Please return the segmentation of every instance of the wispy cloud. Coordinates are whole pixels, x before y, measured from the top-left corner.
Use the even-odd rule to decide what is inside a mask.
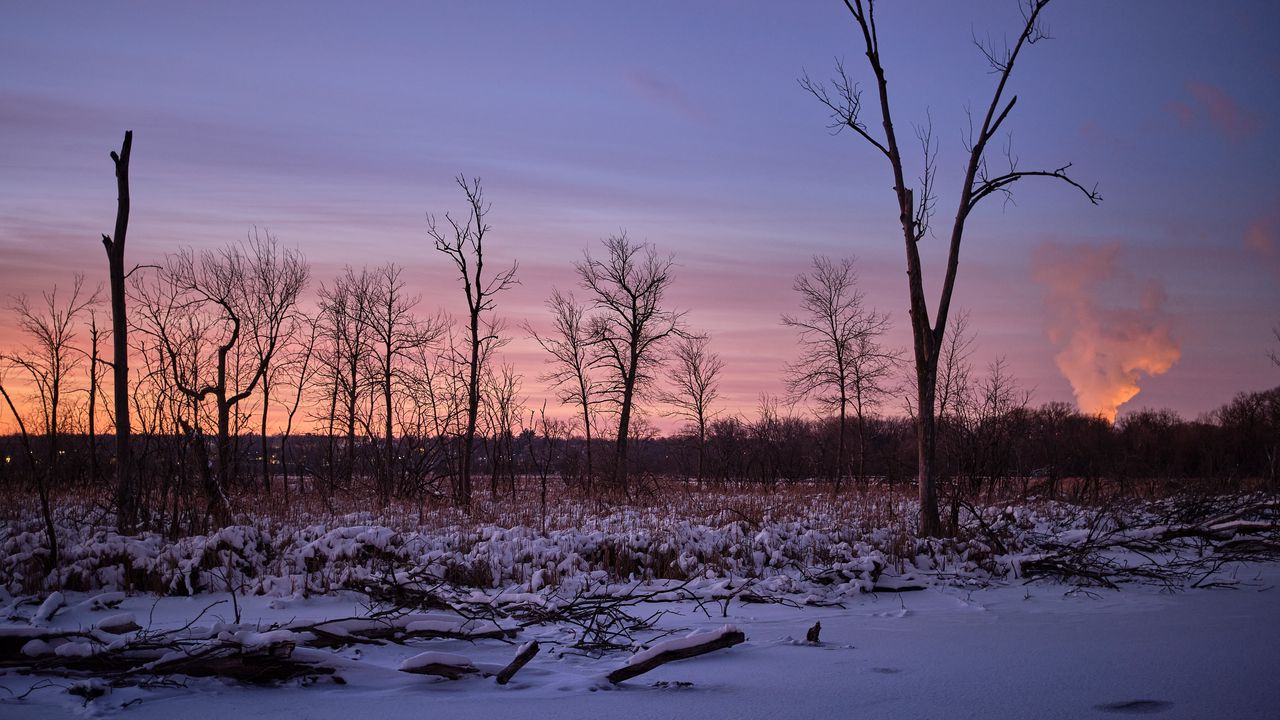
[[[699,124],[705,124],[711,121],[706,111],[695,103],[691,99],[679,86],[639,68],[630,68],[625,75],[626,83],[631,90],[647,100],[683,116]]]
[[[1166,103],[1165,110],[1184,128],[1197,128],[1206,123],[1219,132],[1230,142],[1237,143],[1249,139],[1262,129],[1262,117],[1240,104],[1225,89],[1213,84],[1194,80],[1185,83],[1186,97]]]
[[[1244,235],[1244,242],[1247,249],[1273,270],[1280,272],[1280,212],[1272,210],[1254,219],[1246,228]]]

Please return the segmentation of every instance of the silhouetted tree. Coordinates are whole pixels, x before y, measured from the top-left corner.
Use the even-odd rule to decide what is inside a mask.
[[[339,475],[349,484],[353,477],[355,465],[355,448],[361,393],[364,388],[362,373],[369,362],[373,341],[365,315],[372,297],[372,278],[366,267],[358,273],[349,265],[333,283],[320,289],[320,316],[328,342],[321,356],[328,386],[327,441],[327,471],[331,490]],[[339,421],[345,426],[344,459],[339,472],[335,448]]]
[[[213,398],[216,427],[216,478],[207,478],[205,492],[209,510],[217,523],[227,520],[226,488],[232,478],[232,414],[239,404],[251,396],[266,375],[309,275],[309,267],[298,251],[281,250],[275,238],[254,233],[244,245],[231,245],[219,251],[205,251],[198,258],[192,250],[183,250],[169,257],[154,282],[134,284],[144,306],[142,329],[157,341],[174,388],[191,402],[196,411],[207,398]],[[198,413],[185,422],[197,453],[203,452]]]
[[[118,200],[113,236],[103,235],[102,239],[108,260],[111,303],[113,349],[112,367],[113,375],[113,408],[116,441],[115,458],[115,488],[118,532],[125,533],[132,531],[137,514],[132,456],[130,450],[129,365],[128,320],[126,308],[126,292],[125,249],[130,210],[129,164],[131,155],[132,130],[125,132],[120,153],[111,152],[117,183]]]
[[[916,130],[924,154],[919,197],[908,187],[903,157],[895,129],[878,34],[874,0],[845,0],[845,5],[857,25],[875,85],[880,132],[873,132],[862,116],[862,90],[851,81],[839,63],[833,90],[804,76],[800,84],[832,112],[834,130],[850,129],[886,159],[893,178],[893,188],[906,251],[917,390],[916,419],[920,516],[919,533],[925,536],[937,536],[941,531],[934,467],[936,437],[935,396],[940,350],[944,342],[962,240],[968,217],[982,200],[997,193],[1007,197],[1013,185],[1026,177],[1046,177],[1063,181],[1082,192],[1092,204],[1102,200],[1097,191],[1083,187],[1068,175],[1069,164],[1050,170],[1019,170],[1011,153],[1007,172],[990,169],[986,152],[1016,104],[1017,96],[1006,99],[1006,87],[1022,49],[1048,37],[1040,23],[1040,15],[1050,0],[1026,0],[1023,9],[1023,27],[1012,47],[978,44],[997,79],[996,86],[975,136],[971,131],[966,148],[968,155],[956,213],[950,234],[946,266],[935,317],[931,322],[918,244],[927,236],[935,202],[933,186],[936,152],[930,124]]]
[[[79,316],[91,305],[98,301],[98,293],[84,294],[84,276],[76,274],[69,299],[59,302],[57,286],[42,295],[42,306],[33,306],[24,295],[15,298],[11,307],[20,328],[31,343],[21,351],[0,356],[0,361],[21,369],[31,382],[42,418],[43,431],[46,437],[46,454],[45,475],[50,483],[59,481],[60,438],[65,424],[64,405],[68,384],[83,360],[83,353],[75,345]]]
[[[573,295],[554,289],[551,296],[545,303],[553,317],[553,330],[548,334],[539,334],[526,322],[525,329],[550,356],[551,369],[540,377],[541,381],[548,383],[562,404],[572,405],[580,412],[585,438],[586,469],[584,474],[586,490],[590,491],[594,466],[592,455],[593,433],[593,407],[596,402],[597,387],[590,375],[590,365],[592,361],[590,329],[585,306],[577,302]]]
[[[662,401],[670,406],[667,414],[688,420],[692,423],[697,442],[697,480],[700,484],[704,478],[705,449],[708,423],[716,416],[711,407],[719,395],[720,374],[725,364],[717,354],[708,351],[709,337],[686,335],[678,338],[671,353],[670,363],[666,376],[670,388],[661,395]]]
[[[635,243],[624,234],[604,240],[608,258],[598,260],[586,252],[583,260],[575,265],[582,287],[590,292],[592,307],[596,312],[590,324],[591,341],[595,351],[592,366],[604,369],[606,377],[601,390],[602,396],[618,413],[613,480],[619,489],[628,494],[628,443],[636,397],[651,381],[664,345],[669,338],[679,333],[683,314],[664,308],[666,291],[674,278],[672,256],[660,258],[654,247],[646,243]]]
[[[793,399],[814,398],[822,406],[837,411],[838,427],[835,492],[839,491],[848,467],[846,444],[848,411],[852,403],[857,423],[859,448],[859,478],[865,473],[865,414],[878,404],[887,391],[887,384],[897,360],[896,353],[883,347],[881,341],[889,326],[889,317],[865,306],[863,293],[857,288],[857,277],[852,260],[842,260],[838,265],[825,257],[813,257],[811,272],[798,275],[792,288],[800,295],[801,315],[784,315],[781,322],[799,333],[800,357],[787,367],[787,387]]]
[[[461,506],[469,506],[472,490],[472,458],[480,401],[480,385],[482,374],[483,345],[497,340],[496,323],[482,324],[482,316],[494,309],[493,296],[516,283],[517,263],[513,261],[510,267],[487,278],[484,274],[484,240],[491,227],[485,222],[490,206],[484,199],[479,178],[470,180],[461,175],[455,180],[465,194],[468,206],[466,220],[460,221],[445,213],[445,220],[449,228],[440,227],[434,216],[428,216],[428,233],[437,249],[452,260],[462,280],[467,307],[467,416],[462,445],[457,500]]]

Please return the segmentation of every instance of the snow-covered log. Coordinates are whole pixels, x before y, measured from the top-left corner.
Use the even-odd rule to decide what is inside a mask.
[[[460,655],[442,652],[428,651],[408,658],[401,663],[398,669],[402,672],[440,676],[452,680],[458,679],[466,675],[478,673],[478,669],[469,658]]]
[[[497,674],[496,679],[497,684],[504,685],[538,653],[540,649],[538,642],[535,640],[524,644],[520,647],[514,659]]]
[[[648,672],[662,665],[673,661],[690,658],[736,645],[745,641],[745,634],[733,625],[725,625],[715,631],[704,633],[695,633],[686,637],[663,641],[631,657],[625,665],[609,673],[605,678],[610,682],[616,684]]]

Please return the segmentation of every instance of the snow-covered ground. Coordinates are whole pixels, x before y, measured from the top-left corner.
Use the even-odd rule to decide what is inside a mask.
[[[514,640],[431,640],[326,650],[344,684],[326,676],[269,687],[244,686],[213,679],[187,679],[184,687],[118,688],[88,703],[65,691],[74,681],[3,673],[0,685],[19,695],[36,682],[53,682],[22,700],[0,699],[0,716],[7,718],[101,717],[202,719],[277,717],[320,718],[642,718],[1084,718],[1146,713],[1172,718],[1274,718],[1280,716],[1280,621],[1280,564],[1258,564],[1225,569],[1240,582],[1233,588],[1167,592],[1145,585],[1086,592],[1051,583],[999,584],[973,590],[936,585],[918,592],[855,595],[844,599],[845,608],[730,603],[724,615],[720,606],[664,602],[659,628],[712,632],[730,623],[746,633],[745,644],[667,665],[615,687],[601,676],[628,661],[626,652],[591,658],[557,651],[565,628],[549,625],[531,627]],[[68,607],[48,621],[51,628],[88,628],[106,618],[127,612],[152,629],[185,625],[226,593],[184,597],[129,596],[116,608],[95,609],[82,594],[67,593]],[[366,611],[361,595],[346,593],[310,598],[240,597],[242,622],[270,625],[356,615]],[[482,670],[495,671],[512,659],[521,641],[540,639],[547,647],[505,687],[479,674],[450,681],[397,671],[405,660],[424,651],[464,656]],[[210,609],[200,622],[231,621],[231,604],[227,601]],[[820,620],[821,645],[804,643],[805,631]]]
[[[665,506],[562,518],[545,532],[526,525],[474,524],[394,529],[370,514],[295,525],[257,516],[212,532],[173,539],[154,533],[125,537],[64,512],[58,517],[61,561],[49,572],[43,526],[31,518],[0,523],[0,719],[77,716],[201,720],[262,717],[347,718],[808,718],[1081,718],[1143,713],[1185,718],[1280,719],[1280,501],[1268,494],[1178,497],[1086,507],[1057,502],[983,506],[964,513],[956,539],[918,539],[884,518],[910,518],[909,505],[876,514],[875,497],[852,503],[815,496],[780,512],[732,513]],[[728,646],[611,684],[611,671],[709,644]],[[504,686],[494,676],[535,640],[542,650]],[[216,677],[260,677],[263,668],[286,680],[256,685]],[[804,640],[819,621],[821,642]]]

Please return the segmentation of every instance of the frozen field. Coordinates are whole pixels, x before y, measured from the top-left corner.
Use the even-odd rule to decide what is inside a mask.
[[[628,510],[560,522],[545,532],[525,526],[476,525],[410,529],[344,522],[292,526],[263,519],[173,541],[153,533],[127,537],[66,521],[58,532],[65,540],[57,578],[41,570],[46,551],[38,525],[19,521],[3,526],[0,547],[0,717],[256,718],[843,718],[1084,718],[1134,714],[1242,720],[1280,717],[1280,571],[1276,500],[1264,494],[1119,503],[1096,509],[1059,503],[990,506],[963,517],[962,536],[944,541],[914,539],[897,527],[865,522],[823,499],[746,519],[670,509]],[[614,683],[605,675],[645,656],[719,637],[742,631],[745,641]],[[542,650],[504,686],[494,676],[534,639]],[[256,684],[228,679],[265,673],[281,679]],[[415,673],[442,665],[458,680]],[[805,638],[820,621],[820,642]]]
[[[287,682],[281,687],[245,687],[214,679],[186,679],[185,687],[121,688],[88,703],[64,690],[72,681],[58,680],[18,701],[4,700],[0,714],[10,718],[100,717],[159,718],[548,718],[747,718],[875,717],[880,718],[1076,718],[1148,713],[1171,718],[1275,718],[1280,707],[1280,686],[1273,675],[1280,664],[1280,566],[1236,568],[1241,584],[1235,588],[1167,593],[1143,585],[1082,593],[1054,584],[1011,585],[970,591],[937,587],[918,592],[869,594],[847,600],[845,609],[730,603],[727,619],[710,606],[710,618],[693,603],[661,604],[669,611],[659,626],[709,631],[730,622],[744,631],[748,641],[735,647],[667,665],[615,687],[600,677],[626,660],[626,654],[595,659],[544,650],[505,687],[479,675],[454,681],[397,672],[401,661],[428,648],[464,655],[482,669],[496,669],[511,660],[517,646],[496,640],[429,640],[412,646],[357,646],[330,651],[344,685],[328,677]],[[126,599],[117,610],[92,611],[74,606],[55,617],[55,627],[87,627],[101,617],[125,611],[160,625],[184,625],[217,596],[161,599],[140,596]],[[266,624],[360,614],[362,607],[355,595],[297,600],[244,599],[242,621]],[[11,692],[22,693],[36,681],[9,671],[0,681]],[[555,642],[560,629],[543,626],[521,638]],[[821,645],[804,643],[805,630],[816,621],[822,622]],[[229,602],[211,609],[203,621],[228,620]]]

